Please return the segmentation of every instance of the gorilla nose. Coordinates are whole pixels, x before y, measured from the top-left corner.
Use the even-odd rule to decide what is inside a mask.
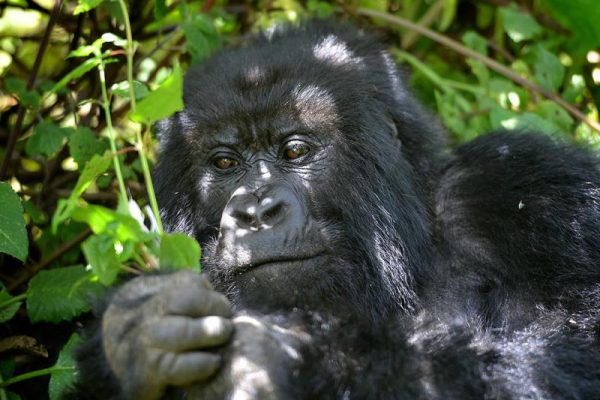
[[[249,193],[235,194],[230,200],[224,211],[222,223],[222,229],[228,229],[258,231],[266,229],[281,229],[284,231],[289,228],[302,224],[304,219],[301,204],[291,189],[279,186],[267,186],[261,188],[254,193]]]

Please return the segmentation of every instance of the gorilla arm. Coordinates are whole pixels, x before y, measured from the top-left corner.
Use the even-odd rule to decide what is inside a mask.
[[[402,317],[375,324],[351,316],[294,310],[284,314],[245,314],[232,317],[228,300],[212,289],[203,276],[188,272],[180,272],[169,275],[138,277],[119,289],[103,316],[102,329],[104,357],[118,381],[119,395],[110,389],[110,382],[102,381],[98,369],[83,368],[82,390],[72,398],[83,399],[190,399],[337,399],[342,398],[371,399],[458,398],[510,397],[516,393],[525,397],[568,397],[572,383],[582,375],[579,366],[567,375],[553,360],[567,355],[586,360],[582,366],[600,362],[597,356],[581,338],[562,335],[560,329],[534,325],[505,339],[496,340],[471,321],[447,321],[429,317]]]
[[[296,374],[301,361],[300,349],[307,348],[309,337],[297,329],[282,327],[286,317],[240,315],[232,319],[231,304],[223,295],[213,290],[207,279],[202,275],[185,271],[172,274],[139,277],[122,286],[112,297],[108,306],[102,315],[101,326],[78,350],[79,374],[77,388],[66,394],[69,399],[139,399],[148,400],[182,398],[185,391],[187,399],[216,399],[227,398],[234,394],[242,398],[281,399],[293,391],[290,387],[292,374]]]
[[[188,272],[182,272],[174,274],[140,277],[122,286],[112,299],[102,318],[102,345],[105,357],[120,386],[124,398],[152,400],[161,398],[168,386],[180,386],[207,379],[219,368],[221,357],[214,349],[228,342],[233,330],[230,305],[225,296],[213,291],[206,277]]]

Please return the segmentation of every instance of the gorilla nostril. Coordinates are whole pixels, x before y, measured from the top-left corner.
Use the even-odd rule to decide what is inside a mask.
[[[263,211],[260,217],[260,221],[263,223],[272,225],[279,221],[279,219],[283,216],[285,209],[283,202],[279,202],[270,207]]]
[[[257,222],[256,214],[243,211],[234,210],[231,215],[236,221],[239,226],[244,228],[248,228],[257,227],[258,223]]]

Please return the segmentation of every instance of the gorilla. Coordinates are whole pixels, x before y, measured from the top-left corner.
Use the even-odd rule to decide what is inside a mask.
[[[389,54],[372,36],[347,26],[311,21],[298,27],[284,26],[255,36],[245,44],[224,50],[188,72],[184,84],[184,110],[159,124],[160,156],[154,177],[165,227],[195,237],[203,247],[203,273],[181,272],[136,277],[117,289],[99,310],[99,322],[78,351],[78,383],[71,396],[81,399],[464,399],[477,398],[600,399],[600,161],[593,153],[532,132],[493,132],[450,151],[436,120],[413,98]]]

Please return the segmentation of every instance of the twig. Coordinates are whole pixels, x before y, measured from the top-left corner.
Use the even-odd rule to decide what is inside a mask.
[[[8,290],[11,291],[28,281],[31,277],[50,264],[58,259],[71,249],[80,243],[93,233],[91,229],[87,228],[69,241],[63,244],[53,253],[49,257],[30,267],[25,269],[25,273],[22,274],[13,281],[7,285]]]
[[[417,23],[422,26],[428,27],[432,25],[439,15],[443,10],[444,4],[444,0],[438,0],[431,6],[423,16]],[[407,50],[417,41],[420,35],[417,31],[409,31],[403,38],[401,44],[402,49]]]
[[[357,11],[359,14],[384,20],[390,23],[398,25],[406,29],[414,30],[423,35],[467,57],[469,57],[481,62],[489,68],[504,76],[520,85],[553,101],[563,108],[570,114],[577,119],[585,123],[598,132],[600,132],[600,123],[592,120],[585,115],[575,107],[564,100],[555,93],[547,90],[522,77],[507,67],[471,49],[464,46],[460,43],[425,27],[421,26],[403,18],[372,10],[358,7]]]

